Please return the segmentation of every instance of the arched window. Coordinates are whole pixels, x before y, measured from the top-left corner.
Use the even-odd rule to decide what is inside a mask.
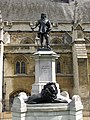
[[[25,73],[25,62],[21,62],[21,73]]]
[[[17,61],[15,65],[15,74],[25,74],[26,72],[26,63],[23,61]]]
[[[56,37],[54,38],[49,42],[52,44],[57,44],[58,45],[63,43],[62,39],[60,37]]]
[[[56,73],[61,73],[60,64],[60,62],[58,61],[56,61]]]
[[[16,63],[16,74],[20,74],[20,62],[18,60]]]

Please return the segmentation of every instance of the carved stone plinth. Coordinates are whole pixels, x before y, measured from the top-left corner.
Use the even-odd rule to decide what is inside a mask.
[[[67,103],[53,103],[37,104],[26,104],[25,101],[27,98],[28,97],[24,94],[26,93],[22,94],[18,97],[14,99],[12,110],[12,120],[83,120],[82,111],[83,108],[80,97],[77,95],[73,96],[72,100],[69,104]]]

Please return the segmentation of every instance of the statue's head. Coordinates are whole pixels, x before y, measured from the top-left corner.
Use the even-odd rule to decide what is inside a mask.
[[[46,14],[44,13],[41,14],[41,19],[45,19],[46,18]]]
[[[51,82],[50,82],[45,85],[44,86],[44,87],[41,92],[41,97],[43,97],[50,100],[51,99],[52,100],[56,98],[57,96],[58,91],[55,83]]]

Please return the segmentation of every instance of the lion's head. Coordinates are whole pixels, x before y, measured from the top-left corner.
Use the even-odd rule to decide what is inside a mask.
[[[50,101],[54,100],[57,96],[58,91],[55,83],[51,82],[50,82],[45,85],[44,86],[44,87],[41,92],[41,97],[48,101]]]

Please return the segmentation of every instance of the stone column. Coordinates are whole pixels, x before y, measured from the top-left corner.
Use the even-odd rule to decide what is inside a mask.
[[[73,48],[72,46],[73,54],[73,69],[74,83],[74,94],[78,94],[82,97],[84,97],[88,96],[89,92],[88,91],[88,72],[87,68],[88,70],[87,65],[87,52],[85,44],[83,42],[85,42],[85,40],[83,39],[78,39],[76,43],[73,43]],[[82,44],[80,43],[78,45],[78,42],[81,42],[83,43]]]
[[[85,44],[84,45],[85,40],[83,39],[78,39],[75,43],[74,42],[72,47],[73,53],[73,69],[74,83],[74,94],[78,94],[82,97],[84,97],[83,94],[85,91],[89,91],[87,89],[88,82],[87,84],[88,80],[88,76],[87,67],[87,52]],[[81,88],[85,88],[86,86],[86,90]],[[84,93],[87,94],[88,94],[88,92]],[[78,43],[79,42],[81,43]]]
[[[73,53],[73,71],[74,85],[73,94],[80,94],[79,83],[79,77],[78,66],[78,62],[76,50],[76,45],[73,43],[72,49]]]
[[[56,83],[58,90],[59,94],[60,93],[59,86],[56,82],[56,78],[55,65],[55,59],[58,57],[56,53],[50,50],[41,50],[43,51],[38,51],[34,54],[35,58],[35,82],[32,86],[32,89],[31,94],[36,94],[40,93],[44,85],[49,82],[53,82]]]
[[[3,26],[1,12],[0,15],[0,112],[2,112],[2,88],[3,74]]]
[[[72,37],[73,39],[72,50],[73,54],[72,52],[73,56],[73,74],[74,78],[73,76],[74,80],[74,94],[78,94],[83,97],[84,97],[83,94],[83,92],[87,91],[85,94],[89,93],[88,92],[87,87],[85,89],[85,86],[87,86],[88,76],[87,69],[87,57],[88,59],[87,54],[87,52],[85,42],[83,31],[83,29],[81,25],[82,24],[76,24],[73,28],[73,33]]]
[[[83,32],[83,28],[82,28],[81,24],[78,24],[74,26],[73,33],[73,37],[72,35],[73,39],[72,49],[73,55],[73,75],[74,81],[73,94],[79,94],[82,100],[84,107],[84,112],[85,110],[87,111],[90,109],[88,108],[89,102],[89,96],[88,81],[88,58],[86,46]]]

